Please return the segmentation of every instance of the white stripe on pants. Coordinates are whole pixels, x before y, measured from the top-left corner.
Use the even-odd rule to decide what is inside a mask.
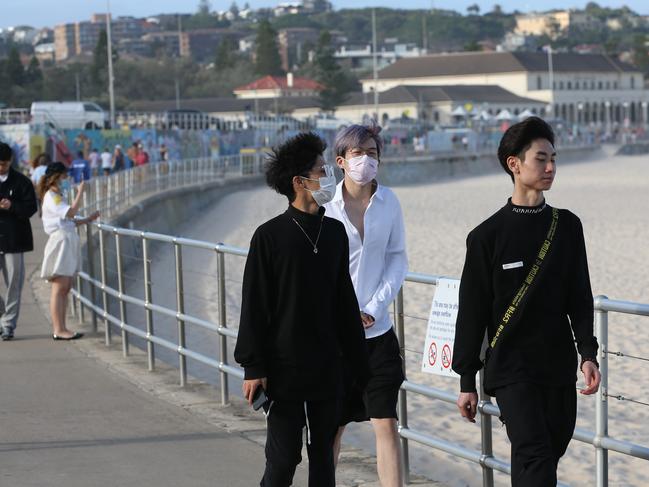
[[[0,324],[2,328],[8,328],[13,331],[16,327],[19,315],[21,294],[24,280],[24,262],[23,253],[0,253],[0,270],[7,288],[4,297],[0,296]]]

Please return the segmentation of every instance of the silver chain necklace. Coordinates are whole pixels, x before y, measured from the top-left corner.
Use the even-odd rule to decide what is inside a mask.
[[[324,216],[321,219],[320,225],[317,237],[315,243],[312,240],[304,229],[295,218],[291,218],[304,234],[310,243],[313,247],[313,253],[316,254],[318,253],[318,249],[317,247],[321,233]]]

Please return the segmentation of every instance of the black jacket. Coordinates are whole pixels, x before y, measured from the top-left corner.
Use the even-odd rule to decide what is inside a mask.
[[[0,200],[7,198],[11,201],[11,207],[7,210],[0,209],[0,252],[7,253],[20,253],[33,251],[33,236],[29,218],[37,212],[37,201],[33,185],[30,179],[12,168],[10,168],[7,179],[4,183],[0,182]]]
[[[245,368],[245,379],[268,377],[269,396],[274,399],[291,400],[322,400],[336,397],[342,393],[343,373],[363,385],[369,377],[368,353],[358,305],[349,272],[349,252],[347,235],[343,226],[338,220],[324,217],[317,252],[313,253],[313,247],[296,221],[315,243],[323,216],[304,213],[291,206],[286,212],[260,226],[253,235],[244,275],[240,326],[234,357]]]

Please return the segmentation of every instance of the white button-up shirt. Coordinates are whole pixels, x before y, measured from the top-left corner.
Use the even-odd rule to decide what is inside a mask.
[[[344,224],[349,241],[350,253],[350,273],[361,311],[375,317],[375,322],[372,327],[365,329],[366,338],[376,337],[388,332],[392,325],[388,308],[395,298],[404,281],[408,266],[403,218],[401,208],[397,197],[389,188],[378,185],[364,214],[364,239],[346,215],[343,193],[343,182],[338,183],[334,199],[325,205],[327,216],[337,219]]]

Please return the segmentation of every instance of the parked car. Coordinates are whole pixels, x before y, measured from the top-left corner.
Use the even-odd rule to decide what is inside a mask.
[[[30,112],[32,123],[41,124],[50,124],[62,129],[99,129],[107,126],[107,116],[105,112],[98,104],[90,102],[33,102],[30,108]]]

